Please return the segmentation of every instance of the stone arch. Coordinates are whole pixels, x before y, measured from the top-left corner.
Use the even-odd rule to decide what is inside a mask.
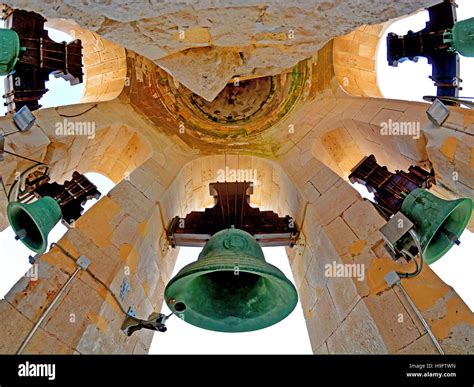
[[[22,155],[48,164],[52,181],[62,182],[71,177],[73,170],[81,173],[94,172],[100,173],[117,183],[126,178],[152,154],[152,147],[143,122],[139,120],[125,122],[121,120],[117,122],[105,118],[104,114],[108,112],[118,117],[128,110],[125,105],[104,102],[96,106],[88,104],[38,110],[36,114],[37,124],[34,129],[24,135],[11,136],[6,143],[7,148]],[[31,166],[31,162],[9,155],[1,169],[1,173],[7,187],[12,183],[15,177],[15,172],[22,171]],[[5,212],[6,208],[6,200],[3,194],[0,200],[2,204],[0,212],[0,231],[8,226]],[[68,125],[72,125],[84,131],[83,135],[69,135],[59,129],[67,131]],[[12,122],[7,121],[4,126],[12,131],[14,127]]]
[[[148,317],[151,311],[160,309],[164,284],[168,281],[178,251],[161,244],[165,240],[160,210],[156,200],[173,178],[175,165],[178,169],[183,163],[166,164],[161,148],[173,147],[175,157],[180,154],[179,146],[155,133],[152,138],[153,129],[137,117],[128,120],[132,115],[128,107],[116,101],[99,103],[96,108],[89,110],[90,105],[69,107],[61,109],[44,109],[38,113],[38,127],[25,137],[19,137],[9,145],[20,153],[34,157],[30,152],[52,165],[55,181],[69,177],[67,171],[76,169],[82,172],[97,171],[119,183],[108,195],[104,196],[68,230],[58,243],[76,257],[83,254],[90,258],[92,272],[122,300],[124,309],[131,305],[140,316]],[[57,306],[26,349],[26,353],[145,353],[151,340],[150,331],[129,339],[119,330],[124,317],[119,307],[103,285],[82,273],[73,283]],[[39,279],[33,287],[28,277],[22,277],[0,303],[1,311],[19,318],[18,325],[7,329],[7,338],[0,348],[0,353],[14,353],[50,300],[47,295],[58,291],[74,270],[74,263],[62,254],[59,249],[52,249],[38,259]],[[55,124],[62,121],[59,112],[72,116],[71,122],[96,122],[96,137],[91,139],[84,136],[63,136],[55,133]],[[152,153],[150,142],[157,142]],[[78,297],[88,301],[77,303]],[[74,325],[69,321],[74,313]]]
[[[372,153],[376,156],[380,163],[387,165],[392,169],[406,169],[409,165],[426,163],[428,159],[426,151],[426,140],[423,132],[424,126],[420,124],[420,130],[417,140],[410,136],[397,136],[383,133],[381,129],[381,122],[371,122],[348,119],[337,119],[318,133],[312,144],[311,151],[314,156],[347,182],[351,170],[363,157]],[[393,118],[392,124],[399,124],[399,119]],[[385,117],[385,124],[391,118]]]
[[[461,197],[473,197],[472,178],[468,164],[473,160],[470,156],[472,146],[468,135],[458,132],[436,129],[426,116],[427,104],[378,98],[356,99],[339,99],[340,107],[346,117],[341,118],[339,114],[330,114],[315,127],[305,147],[313,156],[346,181],[351,170],[365,155],[374,154],[379,162],[392,170],[398,169],[405,170],[411,165],[416,164],[426,169],[434,168],[438,184],[431,189],[446,199],[455,199]],[[450,107],[451,114],[448,120],[449,124],[469,128],[474,118],[474,112],[458,107]],[[397,130],[406,131],[406,134],[397,134]],[[457,178],[453,179],[454,172]]]
[[[377,74],[377,51],[385,31],[391,22],[374,25],[363,25],[346,35],[334,38],[333,43],[333,63],[335,76],[340,86],[347,93],[353,96],[364,97],[383,97],[378,85]]]
[[[341,177],[326,166],[311,151],[311,142],[322,129],[329,130],[339,125],[341,113],[335,112],[322,120],[283,155],[275,160],[251,158],[250,166],[263,162],[262,170],[272,170],[272,182],[262,176],[261,206],[275,206],[269,198],[276,197],[277,211],[293,212],[306,240],[296,248],[287,251],[304,310],[313,349],[315,353],[414,353],[435,351],[400,296],[385,284],[383,277],[390,270],[399,269],[385,251],[378,231],[381,219],[375,209],[363,200]],[[59,177],[86,160],[88,153],[99,157],[105,150],[88,149],[91,140],[84,137],[71,138],[55,135],[55,125],[64,119],[58,113],[70,115],[73,122],[95,121],[97,128],[133,128],[154,151],[146,158],[134,160],[136,168],[77,222],[59,242],[75,256],[83,254],[91,258],[91,271],[118,295],[124,308],[134,307],[138,316],[147,318],[151,311],[160,309],[164,287],[170,277],[178,250],[170,248],[166,242],[166,221],[177,213],[200,208],[205,205],[203,183],[213,178],[215,158],[220,156],[223,167],[235,156],[225,155],[202,158],[203,153],[164,133],[159,125],[152,125],[119,98],[90,109],[91,104],[38,111],[38,127],[25,134],[9,138],[8,149],[55,163]],[[42,326],[27,349],[29,353],[144,353],[149,349],[152,332],[142,331],[129,338],[119,331],[124,317],[110,293],[83,272]],[[58,291],[76,267],[57,248],[39,258],[40,281],[34,286],[25,277],[17,283],[5,300],[0,301],[0,311],[5,321],[0,334],[0,353],[15,352],[49,301],[48,296]],[[472,313],[457,295],[428,269],[407,284],[407,290],[432,326],[435,334],[449,353],[466,351],[465,338],[472,334]],[[364,99],[353,108],[354,99],[346,98],[336,107],[369,131],[381,120],[395,117],[396,113],[420,115],[423,110],[417,107],[411,110],[401,102],[378,99]],[[326,265],[357,264],[363,269],[364,279],[326,275]],[[200,199],[185,205],[181,202],[189,181],[193,196]],[[10,177],[16,166],[1,164],[2,175]],[[279,184],[273,173],[276,169],[288,177],[284,184]],[[397,313],[405,313],[405,324],[397,323]],[[13,124],[2,119],[5,130],[13,130]],[[71,308],[76,316],[75,324],[70,323]],[[282,187],[292,187],[290,196]],[[49,145],[58,142],[57,149]]]
[[[127,125],[112,125],[96,128],[93,138],[74,136],[67,138],[63,136],[50,137],[51,142],[48,147],[44,161],[52,168],[52,179],[56,181],[62,181],[70,177],[69,175],[75,170],[81,173],[96,172],[105,176],[117,183],[126,178],[151,155],[152,151],[148,142],[137,130]],[[67,159],[66,164],[59,161]]]
[[[254,192],[250,199],[250,204],[263,210],[273,210],[281,216],[289,215],[294,217],[297,212],[297,195],[295,187],[279,164],[271,160],[255,156],[230,154],[226,155],[220,154],[197,158],[185,164],[168,189],[164,197],[163,205],[169,221],[174,216],[183,216],[192,211],[199,211],[214,205],[213,198],[209,193],[209,182],[224,181],[221,176],[225,171],[229,171],[227,181],[241,181],[241,179],[232,179],[232,171],[248,172],[256,177],[254,181]]]
[[[112,100],[119,96],[125,86],[127,73],[127,67],[126,52],[124,48],[103,38],[97,34],[89,30],[81,28],[77,23],[71,20],[63,19],[49,19],[48,26],[69,34],[74,38],[82,40],[83,51],[84,91],[79,103],[98,102]]]

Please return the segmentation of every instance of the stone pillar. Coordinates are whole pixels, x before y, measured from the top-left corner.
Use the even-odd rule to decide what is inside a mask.
[[[160,311],[165,283],[169,280],[178,251],[169,247],[166,240],[161,210],[158,203],[165,191],[156,178],[156,163],[152,158],[130,175],[129,181],[124,180],[77,221],[75,228],[69,230],[58,243],[75,256],[86,255],[91,261],[90,269],[94,275],[106,284],[118,298],[123,308],[133,307],[140,318],[147,318],[152,311]],[[143,330],[128,338],[119,330],[125,316],[109,292],[86,272],[80,272],[48,316],[26,349],[24,353],[147,353],[154,332]],[[41,257],[38,262],[38,279],[23,277],[0,303],[3,319],[0,343],[0,353],[15,353],[30,330],[75,268],[74,263],[60,252],[56,247]]]
[[[63,181],[74,169],[84,173],[91,171],[101,172],[119,184],[80,218],[58,243],[76,257],[83,254],[91,260],[90,269],[95,276],[106,284],[119,299],[123,308],[133,307],[140,318],[147,318],[151,312],[160,310],[165,283],[169,280],[178,251],[167,246],[164,229],[169,217],[163,214],[160,202],[169,195],[167,189],[182,166],[193,157],[193,151],[153,130],[127,105],[117,101],[99,103],[97,107],[74,118],[66,118],[70,122],[93,122],[95,126],[95,137],[62,135],[55,132],[56,123],[64,121],[60,114],[72,115],[87,110],[88,105],[41,110],[37,114],[39,128],[35,127],[28,133],[8,137],[7,148],[25,156],[42,160],[51,166],[53,181]],[[128,338],[120,330],[124,315],[108,291],[87,273],[80,272],[45,319],[27,347],[24,353],[147,353],[152,337],[152,331],[141,331]],[[38,278],[22,277],[0,303],[2,318],[0,333],[0,353],[15,353],[36,322],[75,269],[75,264],[60,252],[57,247],[39,258],[37,265]],[[21,162],[8,155],[5,162],[0,165],[0,172],[8,184],[13,181],[15,170],[23,170],[27,162]],[[12,126],[7,116],[2,119],[2,128]]]
[[[386,252],[378,230],[385,222],[370,203],[364,201],[352,187],[315,159],[310,159],[291,175],[298,188],[299,222],[303,224],[304,245],[288,253],[302,304],[314,353],[438,353],[413,311],[397,288],[388,288],[383,277],[390,271],[413,271],[414,266],[395,263]],[[474,316],[460,297],[425,265],[422,273],[415,278],[402,280],[402,284],[427,321],[446,353],[474,353]],[[353,272],[334,272],[338,267],[351,268]],[[283,165],[296,161],[289,157],[283,160]]]

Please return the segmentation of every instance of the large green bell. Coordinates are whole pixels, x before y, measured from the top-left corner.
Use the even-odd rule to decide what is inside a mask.
[[[20,52],[20,43],[18,35],[14,30],[0,28],[0,75],[2,76],[7,75],[13,70],[15,65],[19,58]]]
[[[62,218],[62,213],[59,204],[51,197],[46,196],[30,204],[26,204],[19,202],[10,202],[7,207],[7,213],[10,224],[18,238],[30,249],[37,253],[41,254],[46,251],[48,244],[47,238],[49,233]]]
[[[252,331],[268,327],[286,318],[295,308],[298,298],[295,287],[278,268],[266,262],[260,245],[250,234],[242,230],[232,228],[220,231],[211,237],[200,254],[197,261],[186,266],[169,282],[165,290],[165,299],[168,306],[188,323],[205,329],[224,332],[241,332]]]
[[[424,189],[418,188],[410,193],[402,203],[401,212],[409,218],[414,224],[414,228],[419,238],[425,261],[430,264],[436,261],[444,255],[458,240],[471,218],[473,206],[471,199],[466,198],[449,201],[441,199],[433,195]]]
[[[474,57],[474,18],[470,18],[456,23],[455,24],[452,29],[447,31],[444,35],[444,42],[450,46],[450,51],[457,51],[461,55],[468,57]]]

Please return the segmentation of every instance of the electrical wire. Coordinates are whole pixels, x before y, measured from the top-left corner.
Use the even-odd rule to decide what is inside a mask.
[[[418,254],[420,258],[420,262],[419,266],[416,260],[416,259],[410,252],[406,250],[402,250],[402,253],[406,254],[414,261],[416,265],[416,269],[414,272],[408,273],[397,272],[398,275],[402,278],[413,278],[420,274],[423,268],[423,264],[424,259],[423,258],[421,245],[419,241],[418,235],[416,233],[412,228],[409,232],[410,235],[414,241],[416,245],[418,250]]]
[[[108,285],[107,285],[93,273],[91,272],[89,268],[88,267],[85,271],[96,281],[102,285],[110,294],[121,310],[125,315],[128,315],[127,311],[124,309],[121,303],[118,298]],[[69,258],[75,262],[78,261],[76,260],[78,259],[68,252],[65,248],[58,244],[54,242],[50,244],[50,248],[54,248],[55,247],[59,248],[62,253]]]
[[[8,195],[4,182],[2,177],[0,175],[0,181],[4,192],[7,199],[8,201]]]
[[[7,150],[3,150],[3,152],[11,155],[17,157],[33,162],[37,163],[41,163],[43,162],[39,161],[23,156]]]
[[[402,285],[399,279],[396,284],[402,293],[405,298],[408,302],[419,319],[440,354],[444,356],[444,352],[437,339],[434,335],[430,327],[419,310],[406,291]],[[412,278],[418,275],[422,271],[423,267],[423,263],[424,259],[420,241],[418,236],[416,232],[412,229],[408,231],[410,235],[413,239],[418,249],[418,254],[420,258],[420,265],[416,264],[417,268],[416,272],[412,273],[396,273],[402,278]],[[416,262],[415,258],[407,250],[403,250],[403,252],[408,254]]]
[[[57,106],[55,109],[59,116],[67,118],[72,118],[80,116],[90,111],[98,106],[98,104],[95,104],[95,105],[91,107],[80,113],[73,115],[66,115],[61,113],[60,114],[58,110],[59,108]]]
[[[413,272],[395,272],[402,278],[412,278],[417,275],[419,274],[420,270],[418,262],[416,258],[410,252],[406,250],[402,250],[402,254],[409,257],[415,264],[416,268]]]

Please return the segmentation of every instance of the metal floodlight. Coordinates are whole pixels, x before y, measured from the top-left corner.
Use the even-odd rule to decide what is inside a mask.
[[[427,113],[426,111],[428,117],[433,124],[439,127],[441,127],[447,119],[449,116],[450,112],[449,110],[443,102],[438,99],[435,99],[431,106],[428,108]]]
[[[27,131],[32,127],[36,120],[36,118],[31,112],[27,106],[25,105],[17,112],[13,115],[13,120],[18,129],[22,132],[26,132]]]

